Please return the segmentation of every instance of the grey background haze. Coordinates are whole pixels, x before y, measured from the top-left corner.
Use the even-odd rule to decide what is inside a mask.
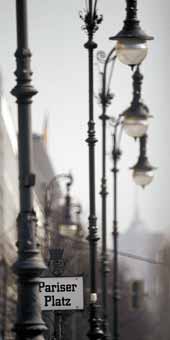
[[[29,26],[29,45],[33,55],[32,60],[33,84],[39,92],[34,99],[32,107],[32,114],[33,132],[42,133],[44,117],[49,112],[48,135],[48,150],[55,169],[57,173],[72,170],[75,179],[73,191],[76,200],[82,203],[85,217],[88,217],[88,148],[85,142],[87,135],[88,107],[88,73],[87,52],[83,46],[87,39],[87,35],[80,29],[83,24],[79,18],[79,11],[85,7],[85,1],[75,0],[28,0]],[[170,227],[169,189],[170,185],[170,134],[169,130],[170,122],[169,113],[170,43],[170,23],[169,19],[170,7],[169,0],[138,0],[138,14],[141,21],[141,25],[147,33],[154,36],[155,40],[149,43],[149,53],[141,69],[144,76],[143,88],[142,90],[144,102],[148,105],[150,112],[154,117],[150,122],[148,152],[151,163],[158,167],[153,183],[144,190],[137,189],[131,178],[131,173],[129,169],[136,161],[138,153],[138,144],[124,134],[122,141],[123,156],[120,162],[119,191],[119,225],[121,232],[127,228],[133,215],[134,207],[137,198],[141,216],[149,228],[156,231],[162,228]],[[9,0],[0,0],[1,13],[0,18],[0,64],[3,76],[3,87],[16,123],[16,107],[15,100],[9,93],[16,83],[13,73],[16,68],[14,54],[16,46],[15,1]],[[104,20],[96,34],[94,39],[98,44],[98,50],[104,49],[108,53],[112,46],[112,42],[108,40],[109,36],[117,33],[121,29],[125,15],[125,0],[98,0],[98,12],[104,15]],[[117,115],[127,108],[132,98],[131,72],[129,68],[117,62],[112,82],[112,91],[116,95],[108,113]],[[102,110],[95,99],[95,108],[96,134],[98,141],[96,145],[96,205],[99,228],[101,204],[99,193],[100,189],[101,167],[101,123],[98,117]],[[107,163],[109,195],[108,200],[108,222],[109,238],[111,238],[112,220],[112,166],[110,156],[108,155]],[[95,71],[95,94],[97,94],[100,86],[98,71],[96,66]],[[111,128],[108,128],[108,142],[107,149],[109,154],[111,147]]]

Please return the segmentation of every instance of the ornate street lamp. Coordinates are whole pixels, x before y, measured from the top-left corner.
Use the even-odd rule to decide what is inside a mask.
[[[45,235],[45,258],[48,263],[49,248],[50,249],[52,245],[51,236],[51,228],[49,219],[51,215],[52,209],[53,200],[54,196],[52,194],[54,187],[55,183],[60,179],[66,179],[66,194],[64,200],[64,204],[58,207],[59,209],[58,215],[59,215],[58,221],[57,228],[59,235],[70,237],[77,237],[75,236],[82,237],[82,228],[80,220],[80,215],[82,211],[82,206],[78,203],[73,203],[70,193],[73,182],[73,177],[71,173],[67,174],[58,174],[52,178],[48,184],[46,185],[44,197],[44,213],[45,219],[44,223]],[[72,212],[74,208],[75,210],[76,217],[74,220],[72,217]]]
[[[96,269],[96,249],[97,251],[96,243],[98,239],[96,223],[95,198],[95,151],[94,147],[96,142],[95,135],[93,108],[93,50],[98,46],[93,40],[93,36],[102,20],[102,17],[97,15],[96,6],[97,8],[97,1],[89,0],[86,4],[85,14],[79,14],[84,23],[83,29],[88,33],[88,42],[84,45],[88,50],[89,72],[89,110],[88,137],[87,141],[89,146],[89,189],[90,195],[89,199],[90,203],[89,230],[90,260],[90,277],[91,283],[90,292],[91,290],[90,299],[91,300],[90,307],[90,330],[88,334],[90,339],[94,338],[99,339],[103,336],[98,321],[96,304],[97,298]],[[146,41],[152,39],[152,37],[147,36],[142,30],[139,25],[139,21],[137,19],[137,1],[133,0],[127,0],[127,15],[123,29],[117,36],[110,38],[113,40],[119,40],[115,48],[113,48],[106,59],[103,80],[103,89],[100,98],[103,108],[103,112],[101,117],[103,124],[103,161],[105,161],[105,130],[107,117],[105,111],[107,105],[111,99],[109,89],[109,87],[106,92],[106,71],[107,65],[111,58],[113,58],[112,53],[116,50],[116,54],[123,63],[133,66],[141,63],[147,53]],[[102,187],[101,193],[103,202],[102,204],[103,210],[102,223],[106,218],[106,195],[107,195],[105,174],[105,162],[104,164],[103,172]],[[104,246],[103,250],[104,254],[103,259],[103,270],[106,272],[106,253],[105,249],[106,244],[104,239]],[[105,323],[106,319],[104,310],[104,317],[105,319],[103,324],[105,334],[103,335],[107,338],[108,336]],[[104,221],[104,234],[106,230],[106,225]],[[106,273],[104,275],[104,276],[106,280]],[[95,324],[93,320],[97,320]]]
[[[101,90],[99,94],[99,101],[102,107],[102,113],[99,118],[101,119],[102,123],[102,167],[101,190],[101,198],[102,204],[101,208],[102,214],[102,246],[101,263],[102,261],[101,270],[102,294],[102,317],[104,337],[106,340],[110,338],[109,328],[108,321],[108,310],[107,305],[108,307],[107,294],[107,275],[109,271],[108,269],[107,246],[107,193],[107,189],[106,166],[106,127],[109,116],[106,114],[107,108],[110,105],[114,95],[110,91],[110,83],[114,64],[116,57],[114,54],[116,48],[113,48],[109,53],[107,58],[103,50],[97,53],[97,58],[100,63],[104,63],[103,72],[100,72],[102,79],[102,85]],[[108,66],[109,62],[111,64],[109,76],[108,75]]]
[[[143,103],[141,99],[141,88],[143,76],[141,74],[138,65],[133,75],[133,99],[131,105],[123,114],[119,115],[118,119],[113,121],[114,130],[113,139],[113,149],[112,154],[114,166],[113,165],[114,181],[114,202],[113,241],[114,254],[113,265],[113,274],[114,279],[113,284],[113,298],[114,302],[113,309],[113,336],[114,340],[119,339],[118,326],[119,325],[118,318],[118,302],[119,298],[118,293],[118,239],[117,212],[117,174],[118,170],[117,165],[119,159],[121,155],[119,145],[123,128],[130,136],[137,137],[145,133],[148,126],[148,118],[150,117],[148,108]],[[104,338],[109,338],[108,326],[107,303],[107,244],[106,240],[107,232],[107,199],[106,201],[107,193],[106,168],[106,123],[109,118],[106,113],[108,107],[113,99],[113,95],[110,91],[110,84],[116,57],[116,50],[114,47],[106,57],[104,51],[99,51],[97,54],[97,58],[100,63],[103,63],[103,72],[100,72],[102,79],[102,87],[99,96],[99,101],[102,107],[102,114],[99,118],[102,120],[102,172],[101,187],[102,209],[102,296],[103,318],[103,322]],[[118,138],[117,135],[117,130],[119,126],[121,127]],[[108,66],[110,63],[110,70],[108,75]]]
[[[102,20],[102,16],[98,16],[96,8],[97,6],[97,0],[89,0],[85,10],[84,14],[80,13],[80,16],[84,23],[83,29],[87,32],[88,36],[88,40],[84,46],[88,51],[89,80],[89,113],[88,132],[88,136],[87,141],[89,148],[89,215],[89,249],[90,275],[90,302],[89,307],[90,309],[89,326],[88,336],[90,340],[100,340],[103,336],[103,332],[101,328],[101,320],[99,319],[98,312],[99,307],[97,304],[98,295],[97,297],[97,243],[98,239],[97,230],[96,205],[95,198],[95,145],[96,141],[95,132],[95,127],[93,107],[94,84],[93,79],[93,66],[94,49],[98,46],[93,40],[93,36]]]
[[[66,193],[63,206],[59,208],[59,219],[57,225],[57,235],[67,237],[77,237],[82,236],[81,233],[82,228],[80,223],[81,205],[73,203],[71,197],[70,193],[73,182],[73,177],[71,173],[67,174],[58,174],[52,178],[46,187],[45,194],[45,204],[44,208],[45,216],[45,224],[46,248],[46,252],[45,257],[51,274],[57,277],[62,275],[64,272],[64,261],[63,257],[64,249],[62,248],[54,248],[55,244],[51,240],[51,230],[49,218],[50,218],[52,211],[52,205],[54,196],[52,195],[54,188],[55,183],[60,179],[66,179]],[[62,311],[54,311],[54,335],[52,340],[61,340],[63,337],[63,316]],[[72,219],[72,209],[76,208],[76,215],[77,219],[76,221]],[[59,241],[57,237],[55,241]]]
[[[55,276],[61,276],[64,271],[64,261],[63,257],[64,249],[62,248],[54,248],[51,238],[51,228],[49,219],[51,215],[54,195],[52,195],[54,188],[55,183],[60,179],[66,179],[66,192],[64,204],[62,207],[62,214],[59,213],[60,218],[59,222],[57,226],[57,231],[61,236],[72,237],[78,236],[81,228],[79,218],[76,222],[72,220],[72,216],[71,212],[73,208],[76,208],[76,214],[80,215],[81,211],[81,205],[72,203],[71,197],[70,193],[73,182],[73,177],[71,173],[68,174],[58,174],[52,178],[46,186],[44,198],[44,204],[45,224],[44,222],[45,230],[45,258],[48,264],[49,268],[51,274]],[[63,336],[63,332],[62,311],[54,311],[54,333],[53,340],[61,340]]]
[[[137,66],[132,78],[133,78],[133,98],[131,104],[129,108],[123,112],[124,119],[123,124],[125,132],[130,136],[135,138],[143,136],[146,132],[148,128],[149,124],[148,119],[152,117],[149,112],[148,108],[143,102],[141,98],[141,89],[143,77],[143,75],[141,74],[139,66]]]
[[[80,215],[82,211],[82,206],[78,203],[73,203],[71,198],[70,191],[70,185],[73,183],[67,182],[66,185],[66,191],[65,202],[62,208],[62,212],[61,221],[58,225],[58,231],[60,235],[68,237],[79,237],[83,236],[82,233],[82,228],[80,220]],[[72,217],[74,208],[75,209],[76,219]]]
[[[112,157],[113,161],[113,170],[112,168],[113,174],[113,340],[118,340],[119,338],[119,304],[118,306],[119,300],[119,295],[118,274],[118,230],[117,209],[117,204],[118,200],[117,195],[117,175],[119,170],[118,169],[118,162],[120,158],[121,154],[121,152],[118,144],[117,131],[118,127],[121,122],[121,118],[120,116],[114,124],[113,143]]]
[[[114,253],[113,262],[113,340],[119,340],[119,309],[118,270],[118,224],[117,211],[118,197],[117,186],[118,164],[121,154],[120,146],[121,138],[124,126],[124,113],[119,115],[117,119],[113,119],[112,124],[114,128],[113,139],[113,148],[112,152],[113,166],[112,172],[113,170],[113,249]],[[145,185],[149,184],[154,176],[150,173],[154,168],[150,164],[146,155],[146,135],[140,137],[140,155],[137,163],[134,167],[130,168],[133,169],[133,177],[136,184]],[[133,88],[134,88],[133,97],[137,96],[136,101],[137,103],[138,93],[137,89],[138,87],[138,82],[135,82],[134,78],[135,74],[139,77],[139,70],[137,66],[137,74],[135,71],[133,77]],[[136,98],[133,98],[134,103]],[[149,112],[148,108],[146,112]],[[120,127],[119,132],[117,131]]]
[[[101,90],[99,94],[99,101],[102,107],[102,113],[100,117],[102,124],[102,169],[101,190],[100,194],[102,199],[102,296],[103,318],[103,325],[104,335],[107,339],[109,337],[107,317],[107,275],[108,271],[107,264],[107,243],[106,239],[107,229],[107,191],[106,168],[106,125],[109,118],[106,113],[108,106],[110,105],[114,95],[110,91],[110,85],[114,66],[116,58],[116,49],[112,48],[107,57],[104,51],[98,51],[97,56],[97,60],[101,63],[103,63],[103,71],[100,73],[102,77],[102,86]],[[124,129],[129,135],[134,137],[138,137],[145,133],[148,127],[148,118],[150,117],[148,108],[143,103],[141,100],[141,88],[143,76],[141,74],[138,65],[133,75],[133,98],[132,102],[130,106],[120,117],[121,122],[123,125]],[[108,67],[110,63],[110,68],[108,73]],[[117,121],[118,125],[119,125],[119,120]]]
[[[126,18],[124,22],[124,25],[121,31],[116,35],[109,38],[112,40],[117,40],[116,49],[116,53],[119,60],[123,63],[132,66],[139,64],[145,59],[148,50],[146,41],[154,39],[150,36],[149,36],[141,29],[139,20],[137,18],[137,0],[126,0],[127,7],[126,8]]]
[[[70,207],[72,212],[73,209],[75,209],[76,219],[72,219],[72,217],[71,216],[70,220],[66,219],[63,219],[62,223],[58,225],[59,230],[59,234],[64,236],[71,237],[81,237],[84,235],[83,232],[81,223],[80,219],[80,215],[82,211],[82,208],[80,204],[78,203],[73,204],[73,202]]]
[[[49,221],[50,215],[51,217],[51,212],[53,200],[53,196],[51,194],[54,188],[54,186],[57,180],[62,179],[67,179],[67,183],[66,183],[68,190],[69,193],[70,189],[70,188],[73,183],[73,177],[71,173],[67,174],[65,174],[61,173],[63,174],[58,174],[52,178],[46,186],[45,190],[44,199],[44,219],[45,239],[45,252],[44,256],[47,262],[48,262],[48,259],[49,249],[51,246],[51,229]],[[66,207],[68,206],[69,202],[69,195],[67,196],[66,194]]]
[[[156,168],[151,165],[148,159],[146,152],[147,135],[146,134],[139,138],[140,148],[140,152],[138,160],[136,164],[132,167],[131,168],[133,171],[133,178],[136,184],[139,185],[144,188],[151,183],[154,177],[154,171]]]
[[[16,339],[31,339],[38,340],[43,339],[43,333],[46,328],[41,316],[41,311],[39,297],[39,278],[42,271],[46,268],[40,254],[39,247],[36,236],[37,220],[33,205],[33,188],[35,184],[35,176],[32,172],[32,152],[31,143],[32,139],[31,122],[31,108],[32,98],[37,92],[31,84],[31,78],[32,72],[30,68],[30,63],[31,53],[28,47],[27,22],[27,0],[16,0],[17,30],[17,49],[15,54],[16,58],[17,68],[15,73],[17,78],[17,84],[11,93],[17,98],[18,112],[18,138],[19,160],[19,178],[20,200],[20,212],[17,219],[18,233],[18,240],[17,244],[18,250],[18,259],[14,267],[15,271],[18,276],[18,290],[17,313],[17,320],[15,325]]]
[[[113,260],[113,339],[115,340],[119,339],[119,294],[118,273],[118,219],[117,215],[118,193],[117,187],[118,185],[118,162],[121,156],[120,143],[122,131],[123,122],[122,121],[122,116],[120,115],[117,120],[114,121],[113,146],[112,153],[113,167],[112,172],[113,170],[113,249],[114,253]],[[146,135],[140,137],[140,155],[137,164],[131,168],[133,171],[133,178],[136,184],[143,186],[143,187],[147,185],[152,182],[153,176],[153,171],[155,168],[151,166],[149,161],[146,155],[145,142],[146,144]],[[120,127],[119,134],[118,131],[118,127]]]

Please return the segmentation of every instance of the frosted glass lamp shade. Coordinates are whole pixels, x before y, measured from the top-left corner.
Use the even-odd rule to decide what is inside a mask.
[[[124,64],[132,66],[140,64],[145,58],[147,54],[148,50],[147,44],[146,41],[142,41],[137,39],[132,39],[128,38],[130,39],[121,39],[117,41],[116,48],[117,56],[120,62],[121,62]]]
[[[154,177],[154,173],[153,171],[137,170],[134,169],[133,172],[133,178],[135,183],[140,186],[143,187],[143,188],[151,183]]]
[[[123,125],[124,129],[128,136],[135,137],[139,137],[143,136],[146,132],[148,128],[148,119],[140,119],[133,117],[125,117],[124,122],[123,120]]]

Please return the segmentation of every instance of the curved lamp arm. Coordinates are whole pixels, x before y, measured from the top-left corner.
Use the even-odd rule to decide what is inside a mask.
[[[110,93],[110,85],[113,72],[114,64],[116,59],[115,48],[114,46],[110,51],[106,57],[106,55],[104,51],[101,51],[103,50],[97,52],[97,58],[98,62],[104,64],[103,72],[101,72],[102,76],[102,86],[101,93],[99,93],[100,103],[105,107],[110,104],[112,97],[113,99],[113,94]],[[108,77],[108,84],[106,84],[107,72],[108,63],[112,62],[110,73]]]
[[[120,153],[121,156],[121,154],[120,147],[122,138],[123,130],[123,114],[119,114],[119,115],[116,120],[114,117],[110,117],[110,124],[114,129],[113,136],[115,136],[114,146],[115,150]],[[119,130],[118,132],[118,128],[120,128]]]
[[[104,89],[104,85],[106,88],[106,76],[108,63],[112,61],[112,66],[111,71],[109,76],[109,80],[107,88],[107,91],[106,92],[110,91],[109,90],[111,79],[112,76],[114,63],[116,59],[116,53],[111,59],[112,54],[116,51],[115,47],[113,47],[108,54],[105,61],[104,68],[103,86]]]
[[[49,194],[48,196],[50,190],[53,186],[53,185],[56,181],[57,180],[60,178],[64,178],[68,179],[68,182],[66,183],[67,189],[67,193],[69,193],[70,189],[70,187],[73,183],[73,175],[70,173],[66,174],[63,173],[59,174],[58,174],[53,177],[46,186],[45,191],[44,199],[45,203],[45,213],[48,214],[50,210],[50,207],[51,203],[49,198]]]
[[[73,175],[71,173],[67,174],[61,173],[62,174],[58,174],[53,177],[47,185],[46,188],[46,190],[49,190],[50,188],[57,179],[62,178],[68,178],[70,180],[69,185],[73,184]]]

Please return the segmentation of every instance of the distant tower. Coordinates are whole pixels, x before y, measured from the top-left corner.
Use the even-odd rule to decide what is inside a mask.
[[[120,250],[123,251],[135,254],[140,256],[144,255],[145,251],[146,251],[148,234],[147,225],[146,225],[144,220],[141,218],[139,210],[138,187],[137,189],[135,186],[134,197],[134,205],[133,216],[128,228],[127,231],[120,236]]]

